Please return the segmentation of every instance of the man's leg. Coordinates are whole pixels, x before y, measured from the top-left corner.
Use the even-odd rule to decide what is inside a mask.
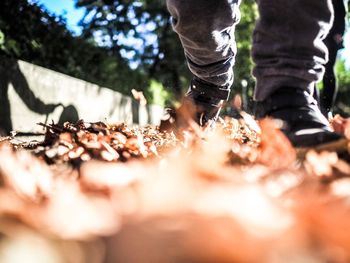
[[[257,81],[254,100],[258,101],[257,113],[259,117],[269,116],[285,120],[286,126],[283,130],[295,146],[310,146],[339,139],[339,135],[332,133],[328,122],[321,113],[313,96],[315,82],[321,79],[324,71],[324,65],[327,60],[327,48],[322,41],[331,27],[333,8],[330,0],[257,0],[260,14],[253,37],[253,46],[252,55],[256,65],[253,72]]]
[[[236,51],[236,46],[234,36],[235,25],[239,20],[240,16],[239,11],[239,0],[167,0],[168,11],[171,13],[174,31],[179,35],[185,54],[189,68],[193,75],[193,78],[188,92],[185,97],[190,99],[197,106],[199,111],[203,111],[208,119],[216,119],[220,106],[220,102],[228,98],[230,87],[233,81],[233,67]]]
[[[255,95],[256,101],[261,101],[265,99],[276,90],[282,87],[298,87],[312,93],[315,82],[321,80],[324,70],[324,65],[327,60],[327,49],[323,41],[331,26],[332,16],[332,5],[330,0],[276,0],[272,1],[268,0],[257,0],[260,16],[260,18],[257,22],[253,37],[253,44],[252,55],[255,62],[256,66],[253,72],[257,80]]]

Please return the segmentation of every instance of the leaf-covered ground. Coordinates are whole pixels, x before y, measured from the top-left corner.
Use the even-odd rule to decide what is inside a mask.
[[[246,113],[244,119],[238,120],[228,118],[220,122],[214,130],[203,131],[197,127],[177,135],[170,132],[160,132],[157,127],[130,128],[123,124],[87,123],[80,121],[76,124],[66,123],[63,127],[54,124],[44,125],[47,130],[44,142],[21,142],[12,137],[0,138],[0,231],[2,235],[0,242],[0,262],[97,262],[278,262],[350,262],[350,171],[348,145],[328,151],[317,149],[295,149],[278,129],[276,121],[265,119],[258,123]],[[332,123],[334,129],[350,140],[350,120],[336,116]]]

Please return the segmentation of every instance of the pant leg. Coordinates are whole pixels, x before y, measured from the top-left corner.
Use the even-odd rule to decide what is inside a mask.
[[[257,22],[253,37],[252,57],[256,65],[252,72],[256,78],[255,100],[262,101],[279,88],[288,87],[298,87],[306,90],[312,95],[315,82],[321,79],[324,71],[323,65],[327,62],[327,49],[322,41],[330,29],[333,18],[333,11],[331,0],[257,0],[260,16]]]
[[[199,78],[215,85],[226,86],[230,86],[233,81],[233,67],[236,51],[236,45],[234,35],[235,24],[239,21],[240,16],[239,9],[239,4],[240,0],[167,0],[168,9],[172,17],[174,30],[179,35],[187,60],[190,71]]]

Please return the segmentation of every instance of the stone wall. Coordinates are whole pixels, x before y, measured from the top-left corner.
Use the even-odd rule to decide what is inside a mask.
[[[23,61],[11,60],[6,59],[6,61],[1,61],[0,70],[0,129],[3,135],[9,133],[9,131],[14,130],[26,133],[38,133],[43,132],[43,128],[37,125],[38,122],[49,123],[53,121],[56,123],[62,123],[66,121],[75,121],[82,118],[86,121],[105,121],[109,123],[124,122],[130,125],[133,124],[145,125],[149,123],[154,124],[158,124],[163,112],[162,107],[153,105],[141,106],[132,98],[106,88],[84,81],[41,67]]]

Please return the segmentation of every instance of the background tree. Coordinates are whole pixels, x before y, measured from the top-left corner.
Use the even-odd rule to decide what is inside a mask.
[[[184,80],[183,75],[187,77],[188,73],[180,43],[177,37],[171,28],[170,17],[163,0],[146,0],[142,1],[114,0],[77,0],[77,7],[82,7],[86,8],[86,13],[80,24],[83,26],[83,37],[87,39],[99,37],[99,44],[113,51],[116,56],[127,58],[132,65],[145,74],[150,79],[154,79],[171,88],[176,97],[180,97],[182,92],[181,88],[184,84]]]
[[[80,23],[83,28],[82,36],[74,36],[67,28],[64,18],[55,16],[47,12],[44,7],[26,0],[1,0],[0,5],[0,48],[4,54],[18,58],[79,78],[116,90],[129,95],[132,88],[143,91],[150,103],[171,104],[183,94],[187,88],[190,78],[190,73],[187,67],[183,50],[177,36],[171,28],[170,17],[163,0],[75,0],[77,7],[85,9],[85,15]],[[253,94],[254,80],[251,74],[253,64],[250,55],[252,33],[257,15],[257,8],[254,0],[244,0],[241,5],[241,20],[236,29],[236,36],[238,51],[236,59],[235,76],[232,95],[242,94],[245,109],[251,109],[250,100]],[[337,69],[340,75],[339,79],[340,93],[342,97],[339,101],[343,105],[350,103],[343,101],[345,97],[349,97],[348,79],[349,71],[344,64],[339,64]]]
[[[170,20],[170,16],[166,8],[164,0],[138,0],[134,1],[122,0],[77,0],[77,7],[82,7],[86,8],[86,13],[80,24],[84,27],[83,36],[87,39],[98,36],[102,45],[111,49],[117,57],[126,57],[151,79],[155,79],[167,87],[179,98],[187,88],[190,75],[186,65],[182,48],[178,38],[171,28]],[[251,36],[256,16],[255,0],[248,0],[243,2],[241,6],[242,14],[241,22],[238,26],[236,31],[239,52],[235,69],[236,80],[234,85],[235,92],[242,93],[241,82],[244,78],[248,88],[253,86],[254,81],[250,73],[252,65],[250,58]],[[252,89],[248,89],[249,95]]]
[[[61,17],[57,17],[48,13],[43,7],[34,3],[28,3],[27,0],[2,0],[0,3],[0,48],[2,54],[20,59],[82,79],[123,92],[130,95],[130,90],[140,83],[140,79],[143,79],[143,75],[136,71],[131,70],[127,61],[119,58],[112,54],[110,50],[104,47],[100,47],[91,39],[88,41],[81,37],[75,37],[66,27],[66,21]]]
[[[344,59],[338,59],[336,65],[336,73],[338,81],[338,94],[336,100],[334,112],[339,113],[344,116],[349,116],[350,114],[350,69],[346,67]]]
[[[244,109],[251,112],[252,106],[252,100],[255,82],[255,81],[251,73],[253,67],[253,63],[250,55],[252,44],[252,35],[255,24],[258,14],[257,8],[255,0],[246,0],[242,2],[240,7],[241,17],[240,23],[237,26],[236,32],[235,34],[237,43],[237,47],[238,51],[236,59],[236,64],[234,68],[235,80],[234,78],[232,97],[236,94],[240,94],[242,96]]]

